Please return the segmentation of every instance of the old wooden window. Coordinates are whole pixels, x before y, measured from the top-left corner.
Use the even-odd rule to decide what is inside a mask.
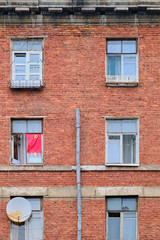
[[[12,72],[11,87],[16,88],[23,87],[25,88],[40,87],[43,85],[42,76],[42,40],[15,40],[13,41],[12,42]]]
[[[124,198],[116,197],[110,197],[108,198],[107,199],[106,220],[106,227],[107,233],[106,240],[137,240],[137,198],[123,197]]]
[[[109,83],[109,82],[114,83],[133,83],[133,82],[137,83],[138,81],[138,60],[137,45],[137,41],[135,40],[107,40],[107,60],[106,58],[107,63],[106,72],[107,70],[106,82]]]
[[[14,164],[39,164],[43,162],[43,139],[42,124],[42,120],[38,119],[27,119],[29,120],[23,119],[15,119],[10,123],[12,123],[12,127],[11,146],[12,152],[11,159],[11,163]]]
[[[125,165],[138,164],[138,119],[109,119],[111,120],[106,120],[106,164]]]
[[[30,202],[32,209],[32,213],[30,217],[27,221],[21,223],[17,223],[11,222],[11,240],[43,240],[43,210],[42,199],[40,198],[28,198],[26,199]]]

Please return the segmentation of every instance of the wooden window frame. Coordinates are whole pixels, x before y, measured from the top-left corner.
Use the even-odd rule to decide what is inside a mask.
[[[43,119],[37,119],[33,118],[35,119],[11,119],[11,164],[14,165],[43,165]],[[35,133],[27,132],[23,133],[22,132],[18,133],[19,132],[15,133],[12,132],[13,126],[13,122],[16,121],[20,121],[22,120],[26,121],[26,123],[31,120],[37,120],[41,121],[41,132],[36,133],[39,134],[41,134],[42,153],[42,155],[41,162],[37,163],[29,163],[28,160],[27,152],[26,139],[25,135],[29,133],[30,134],[37,134]],[[21,147],[20,145],[21,154],[22,158],[20,159],[18,159],[18,164],[14,163],[14,142],[15,136],[22,136],[22,141],[20,143]],[[28,124],[26,124],[26,128],[28,132],[28,125]]]
[[[115,39],[111,38],[110,39],[106,39],[106,85],[109,86],[138,86],[139,79],[138,78],[138,40],[134,38],[135,39],[125,38],[120,38]],[[123,76],[123,70],[124,66],[123,62],[124,56],[134,56],[136,57],[136,61],[135,65],[136,69],[136,75],[134,76]],[[119,56],[121,60],[121,75],[113,75],[113,76],[108,74],[108,56]],[[136,52],[134,53],[123,53],[122,49],[123,41],[136,41]],[[119,53],[108,53],[108,42],[111,41],[120,41],[121,43],[121,52]]]
[[[110,240],[108,238],[108,223],[109,213],[115,213],[120,214],[120,240],[123,240],[123,214],[126,213],[136,213],[136,240],[138,240],[138,200],[137,196],[114,196],[112,197],[107,197],[106,200],[106,240]],[[121,198],[121,210],[109,210],[107,209],[108,203],[108,199],[112,199],[113,198]],[[123,210],[122,207],[123,199],[135,199],[136,201],[136,210]]]
[[[105,160],[106,158],[105,164],[108,166],[139,166],[139,119],[137,118],[121,118],[123,119],[117,118],[112,118],[114,119],[108,118],[110,119],[106,119],[106,127],[105,125],[106,131],[106,155]],[[136,140],[136,148],[135,152],[136,156],[136,160],[134,164],[133,162],[133,158],[131,162],[132,163],[124,163],[123,152],[123,136],[125,135],[131,135],[135,136]],[[110,136],[120,136],[120,163],[115,163],[117,162],[110,163],[108,160],[108,141]],[[136,120],[136,132],[123,132],[122,129],[123,120]],[[121,121],[121,132],[109,132],[108,129],[108,121],[111,121],[109,120],[116,121]],[[132,156],[130,157],[132,158]]]

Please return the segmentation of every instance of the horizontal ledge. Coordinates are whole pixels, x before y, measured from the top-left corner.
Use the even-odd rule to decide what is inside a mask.
[[[109,187],[106,186],[102,187],[82,187],[82,197],[95,198],[103,198],[109,196],[130,196],[149,197],[160,197],[160,187],[158,186],[159,187],[149,186],[151,187],[145,186],[138,186],[134,187],[126,186],[117,186]]]
[[[106,82],[106,84],[104,85],[111,87],[137,87],[138,86],[138,82],[129,82],[131,83],[123,82]]]
[[[92,198],[97,199],[101,198],[103,199],[108,196],[129,196],[150,197],[160,197],[160,187],[156,187],[152,186],[149,187],[145,186],[138,186],[134,187],[126,186],[120,186],[106,187],[108,186],[100,187],[86,187],[84,186],[81,188],[82,198]],[[42,196],[48,198],[76,198],[77,196],[77,188],[74,186],[69,186],[67,187],[0,187],[0,198],[5,198],[13,196]]]
[[[45,87],[45,85],[41,85],[37,86],[36,85],[32,86],[34,85],[30,86],[32,85],[29,86],[25,85],[26,86],[20,85],[12,85],[12,83],[9,87],[12,89],[30,89],[28,90],[33,89],[41,89]]]
[[[116,11],[128,11],[129,9],[129,7],[117,7],[113,10]]]
[[[82,7],[81,10],[81,12],[95,12],[96,10],[96,8],[94,7]]]
[[[152,5],[146,4],[120,4],[109,4],[105,5],[99,4],[83,4],[83,6],[79,6],[76,4],[64,4],[60,3],[58,4],[54,4],[53,2],[50,4],[34,4],[30,3],[26,4],[6,4],[5,2],[3,3],[0,2],[0,9],[1,11],[5,10],[6,11],[15,10],[15,12],[25,12],[36,11],[43,12],[43,10],[50,12],[52,12],[52,10],[50,9],[55,9],[53,12],[56,11],[57,12],[70,11],[75,12],[80,11],[86,13],[84,12],[89,12],[104,11],[109,12],[107,11],[116,12],[128,12],[133,9],[139,11],[137,10],[151,11],[155,11],[153,10],[159,11],[159,6],[153,3]]]
[[[117,166],[115,165],[116,166],[110,165],[111,166],[99,165],[87,165],[81,166],[81,171],[160,171],[160,165],[140,165],[136,164],[133,166],[132,164],[131,166],[127,165],[126,166],[122,165]]]
[[[47,165],[20,165],[16,166],[18,165],[12,165],[8,166],[0,166],[0,172],[3,171],[46,171],[50,172],[59,171],[75,171],[75,166],[68,165],[64,166],[60,166],[56,165],[55,166]]]
[[[17,12],[29,12],[29,8],[27,7],[16,7],[15,10]]]
[[[95,171],[107,171],[105,172],[112,171],[154,171],[160,171],[160,165],[133,165],[129,166],[129,165],[124,166],[124,165],[115,166],[95,165],[81,165],[81,170],[82,172]],[[13,165],[7,166],[1,165],[0,168],[0,172],[7,171],[41,171],[39,172],[44,171],[52,172],[57,171],[61,172],[70,171],[76,171],[76,166],[74,165],[36,165],[38,166],[32,165]]]
[[[147,11],[160,11],[160,8],[159,7],[155,8],[157,7],[153,8],[155,7],[149,7],[148,6]]]
[[[160,23],[160,14],[155,16],[150,16],[154,13],[149,13],[144,15],[143,13],[139,13],[137,16],[135,12],[129,15],[131,16],[126,16],[124,13],[123,16],[116,12],[112,14],[95,14],[94,19],[91,14],[71,14],[67,14],[65,11],[65,14],[55,14],[54,18],[52,14],[44,13],[33,14],[31,15],[27,14],[22,18],[19,13],[15,14],[11,13],[12,14],[8,14],[2,15],[0,12],[0,23],[3,24],[5,19],[5,24],[9,26],[22,24],[21,25],[29,24],[33,24],[33,20],[35,24],[45,24],[43,25],[49,24],[63,26],[69,25],[70,26],[80,26],[84,25],[88,26],[88,20],[90,25],[99,26],[104,26],[115,25],[113,26],[122,25],[135,25],[135,16],[136,18],[136,25],[140,25],[144,24],[145,25],[149,24],[153,25],[156,23],[159,27]],[[74,33],[79,36],[80,32]],[[25,36],[21,36],[21,38],[25,38]],[[94,33],[90,33],[91,36]],[[83,33],[84,35],[88,33]],[[65,34],[68,35],[68,33]]]
[[[55,8],[48,8],[48,12],[52,13],[53,12],[54,13],[59,12],[60,14],[63,10],[63,8],[59,7]]]

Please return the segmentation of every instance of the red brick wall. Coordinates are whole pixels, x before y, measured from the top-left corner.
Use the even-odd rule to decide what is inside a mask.
[[[6,200],[0,200],[0,240],[9,240],[10,238],[10,221],[6,213],[6,208],[8,201]]]
[[[160,173],[158,172],[151,171],[147,172],[140,171],[136,172],[132,171],[131,172],[123,171],[117,172],[119,171],[113,171],[109,172],[83,172],[82,175],[82,186],[129,186],[159,186],[160,184]]]
[[[80,106],[81,112],[81,164],[104,164],[105,158],[105,126],[103,116],[105,115],[119,117],[140,117],[140,163],[149,165],[152,164],[159,164],[160,147],[159,114],[159,76],[160,78],[159,65],[160,61],[159,56],[160,46],[159,33],[160,27],[126,27],[111,26],[95,27],[64,27],[43,26],[33,28],[29,26],[12,27],[0,28],[0,57],[4,60],[0,62],[1,77],[0,94],[2,100],[0,106],[1,111],[0,124],[2,127],[1,133],[0,148],[0,164],[9,164],[10,146],[10,121],[6,117],[31,115],[46,116],[44,124],[44,160],[45,164],[63,165],[75,164],[75,108]],[[41,91],[37,91],[11,90],[9,87],[11,76],[10,46],[11,42],[10,38],[18,37],[37,36],[49,36],[44,39],[44,74],[45,88]],[[137,37],[139,44],[139,86],[134,88],[113,88],[105,86],[105,59],[106,37]]]
[[[138,211],[138,216],[139,222],[138,220],[139,230],[139,239],[142,240],[156,240],[154,239],[160,240],[160,223],[159,218],[160,220],[160,198],[139,198]]]
[[[10,118],[14,116],[22,117],[29,116],[47,116],[44,120],[44,165],[76,165],[76,125],[75,110],[79,106],[81,110],[81,165],[103,165],[105,161],[105,124],[104,115],[118,117],[140,117],[139,140],[140,164],[145,165],[160,165],[160,115],[159,111],[160,99],[160,69],[160,27],[140,26],[100,26],[85,27],[49,26],[0,26],[0,70],[1,74],[0,95],[0,126],[1,130],[0,145],[0,165],[9,165],[10,153]],[[9,88],[11,77],[11,54],[10,49],[11,39],[18,36],[24,38],[28,36],[47,36],[44,40],[44,67],[43,71],[45,87],[42,91],[36,91],[14,90]],[[105,86],[105,60],[106,38],[114,38],[123,37],[138,38],[139,60],[139,86],[134,88],[114,88]],[[44,235],[47,240],[76,239],[76,201],[52,200],[45,200],[44,205],[44,220],[45,228]],[[121,172],[116,171],[112,172],[82,172],[82,186],[159,186],[160,180],[160,172]],[[27,172],[0,172],[0,186],[76,186],[76,177],[75,172]],[[82,205],[82,239],[105,239],[105,216],[104,201],[96,200],[85,200]],[[139,225],[140,240],[160,239],[158,211],[159,199],[139,199]],[[9,240],[9,223],[4,211],[4,203],[0,209],[3,213],[0,228],[0,240]],[[151,214],[151,224],[148,229],[149,221],[148,214]]]
[[[87,199],[82,201],[82,240],[105,240],[105,200],[87,200]]]
[[[53,199],[53,200],[43,200],[44,218],[44,239],[51,240],[62,239],[67,240],[65,239],[75,240],[77,232],[77,225],[76,221],[77,217],[76,208],[76,201],[74,200]],[[82,239],[88,240],[93,239],[100,240],[105,239],[105,200],[82,200]],[[138,198],[138,224],[139,240],[159,240],[160,224],[159,220],[160,216],[160,198]],[[0,202],[0,222],[1,220],[0,229],[0,240],[10,240],[10,222],[5,212],[6,206],[8,201],[2,200]]]
[[[75,200],[69,200],[65,199],[59,200],[55,199],[53,200],[44,200],[44,239],[47,240],[56,240],[56,239],[60,240],[64,240],[68,239],[71,240],[75,240],[77,237],[77,219],[76,204],[77,204]]]
[[[39,171],[31,172],[24,172],[26,171],[21,172],[17,171],[18,172],[1,172],[0,175],[0,187],[24,187],[22,186],[35,187],[56,187],[75,186],[76,184],[76,173],[74,172],[37,172]]]

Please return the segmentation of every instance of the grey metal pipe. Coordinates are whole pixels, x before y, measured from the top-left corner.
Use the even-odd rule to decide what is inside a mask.
[[[76,167],[77,183],[77,213],[78,217],[77,224],[77,240],[81,240],[81,182],[80,165],[80,109],[78,108],[76,108]]]

